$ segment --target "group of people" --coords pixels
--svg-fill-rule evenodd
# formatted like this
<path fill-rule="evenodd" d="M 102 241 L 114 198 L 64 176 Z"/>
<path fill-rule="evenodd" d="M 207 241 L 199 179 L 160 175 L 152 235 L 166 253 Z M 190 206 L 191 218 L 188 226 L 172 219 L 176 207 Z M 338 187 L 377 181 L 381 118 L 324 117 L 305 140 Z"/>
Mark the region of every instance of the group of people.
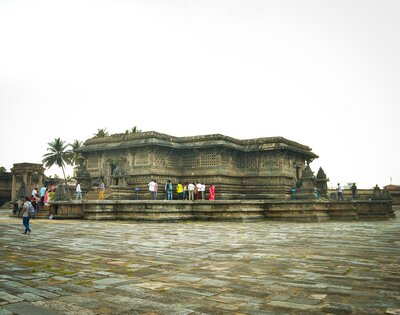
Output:
<path fill-rule="evenodd" d="M 342 187 L 339 182 L 337 185 L 337 199 L 342 201 L 344 200 L 343 191 L 343 187 Z M 357 187 L 355 183 L 354 182 L 350 188 L 352 196 L 352 200 L 357 199 L 357 191 L 358 191 Z"/>
<path fill-rule="evenodd" d="M 176 196 L 176 200 L 206 200 L 206 184 L 198 182 L 192 183 L 184 183 L 178 182 L 175 188 Z M 174 194 L 174 188 L 170 179 L 164 184 L 165 200 L 173 200 Z M 157 200 L 158 190 L 159 187 L 157 181 L 154 179 L 148 183 L 148 186 L 152 200 Z M 215 200 L 215 185 L 211 184 L 209 188 L 209 193 L 208 200 Z"/>
<path fill-rule="evenodd" d="M 17 217 L 20 217 L 22 213 L 24 203 L 26 202 L 26 197 L 32 205 L 35 211 L 36 212 L 37 212 L 42 208 L 47 205 L 48 205 L 48 202 L 54 199 L 55 192 L 55 188 L 56 189 L 54 184 L 49 184 L 51 185 L 43 185 L 39 191 L 39 193 L 37 186 L 33 189 L 30 198 L 28 195 L 27 197 L 21 196 L 17 201 L 17 210 L 16 214 L 15 212 L 13 213 L 19 216 Z"/>
<path fill-rule="evenodd" d="M 49 201 L 51 201 L 54 197 L 55 191 L 55 187 L 54 183 L 49 185 L 43 185 L 40 190 L 36 187 L 32 191 L 31 196 L 21 197 L 17 200 L 17 213 L 18 217 L 22 217 L 23 221 L 22 221 L 25 228 L 23 234 L 30 234 L 31 232 L 30 223 L 30 219 L 35 217 L 35 213 L 39 212 L 40 209 L 47 205 Z"/>

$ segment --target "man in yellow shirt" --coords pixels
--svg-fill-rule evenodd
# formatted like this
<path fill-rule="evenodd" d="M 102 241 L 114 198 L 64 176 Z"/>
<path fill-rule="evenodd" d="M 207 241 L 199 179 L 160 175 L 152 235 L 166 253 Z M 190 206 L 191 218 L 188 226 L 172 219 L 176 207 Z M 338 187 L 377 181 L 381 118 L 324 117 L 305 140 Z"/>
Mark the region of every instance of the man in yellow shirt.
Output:
<path fill-rule="evenodd" d="M 182 200 L 183 198 L 183 187 L 181 183 L 179 182 L 177 186 L 176 191 L 178 195 L 178 200 Z"/>

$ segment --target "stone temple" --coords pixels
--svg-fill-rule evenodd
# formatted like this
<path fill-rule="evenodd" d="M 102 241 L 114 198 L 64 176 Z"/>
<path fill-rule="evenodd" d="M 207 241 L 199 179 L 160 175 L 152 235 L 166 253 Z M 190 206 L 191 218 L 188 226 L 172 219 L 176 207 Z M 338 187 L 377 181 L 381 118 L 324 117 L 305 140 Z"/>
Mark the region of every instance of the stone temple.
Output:
<path fill-rule="evenodd" d="M 217 188 L 217 198 L 221 200 L 280 199 L 289 197 L 291 187 L 302 178 L 303 172 L 311 161 L 318 157 L 308 146 L 280 137 L 269 137 L 241 140 L 219 134 L 185 137 L 176 137 L 161 133 L 151 131 L 132 134 L 116 134 L 104 137 L 96 137 L 86 140 L 83 145 L 78 151 L 82 157 L 76 175 L 86 189 L 96 186 L 99 180 L 103 179 L 108 190 L 107 199 L 132 199 L 134 188 L 140 189 L 141 198 L 149 200 L 147 183 L 154 178 L 159 184 L 160 192 L 163 192 L 164 183 L 169 179 L 175 184 L 189 182 L 202 182 L 208 186 L 213 183 Z"/>

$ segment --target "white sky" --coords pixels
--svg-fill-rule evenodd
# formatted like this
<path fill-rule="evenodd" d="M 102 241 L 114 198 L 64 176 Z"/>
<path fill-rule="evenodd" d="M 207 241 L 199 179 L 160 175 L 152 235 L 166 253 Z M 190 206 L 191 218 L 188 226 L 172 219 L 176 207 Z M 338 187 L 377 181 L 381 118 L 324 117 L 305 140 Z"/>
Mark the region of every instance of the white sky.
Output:
<path fill-rule="evenodd" d="M 14 163 L 27 162 L 40 163 L 50 141 L 58 137 L 69 143 L 90 138 L 100 128 L 106 128 L 111 133 L 120 133 L 135 126 L 144 131 L 153 130 L 175 136 L 188 136 L 217 133 L 241 139 L 275 136 L 282 136 L 309 146 L 321 157 L 310 164 L 315 174 L 321 165 L 331 180 L 329 187 L 356 181 L 360 188 L 388 185 L 392 176 L 393 184 L 400 184 L 399 100 L 400 94 L 400 1 L 376 0 L 295 0 L 157 1 L 153 0 L 97 1 L 8 1 L 0 0 L 0 165 L 10 169 Z M 46 174 L 51 175 L 62 171 L 50 169 Z"/>

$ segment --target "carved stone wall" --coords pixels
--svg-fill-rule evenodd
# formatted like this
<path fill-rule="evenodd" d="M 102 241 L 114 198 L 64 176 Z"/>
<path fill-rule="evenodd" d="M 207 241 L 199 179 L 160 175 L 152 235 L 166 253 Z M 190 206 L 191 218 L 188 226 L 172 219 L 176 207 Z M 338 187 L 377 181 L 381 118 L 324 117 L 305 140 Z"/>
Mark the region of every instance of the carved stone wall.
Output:
<path fill-rule="evenodd" d="M 0 174 L 0 206 L 7 202 L 11 201 L 11 194 L 12 180 L 12 176 L 10 172 L 8 172 Z"/>
<path fill-rule="evenodd" d="M 156 179 L 159 183 L 160 191 L 163 191 L 164 184 L 169 178 L 175 185 L 179 182 L 203 182 L 207 185 L 214 183 L 217 188 L 217 198 L 226 199 L 259 199 L 284 198 L 289 192 L 291 187 L 296 181 L 299 174 L 299 168 L 303 169 L 306 161 L 311 161 L 317 157 L 308 147 L 283 138 L 266 138 L 243 140 L 239 140 L 220 135 L 214 135 L 179 138 L 153 132 L 144 132 L 132 136 L 114 135 L 100 139 L 93 138 L 86 141 L 79 151 L 86 160 L 86 167 L 92 178 L 102 177 L 106 185 L 112 186 L 116 183 L 122 183 L 129 188 L 141 187 L 141 194 L 147 197 L 147 184 L 152 179 Z M 113 180 L 112 173 L 118 163 L 123 169 L 126 180 Z"/>

